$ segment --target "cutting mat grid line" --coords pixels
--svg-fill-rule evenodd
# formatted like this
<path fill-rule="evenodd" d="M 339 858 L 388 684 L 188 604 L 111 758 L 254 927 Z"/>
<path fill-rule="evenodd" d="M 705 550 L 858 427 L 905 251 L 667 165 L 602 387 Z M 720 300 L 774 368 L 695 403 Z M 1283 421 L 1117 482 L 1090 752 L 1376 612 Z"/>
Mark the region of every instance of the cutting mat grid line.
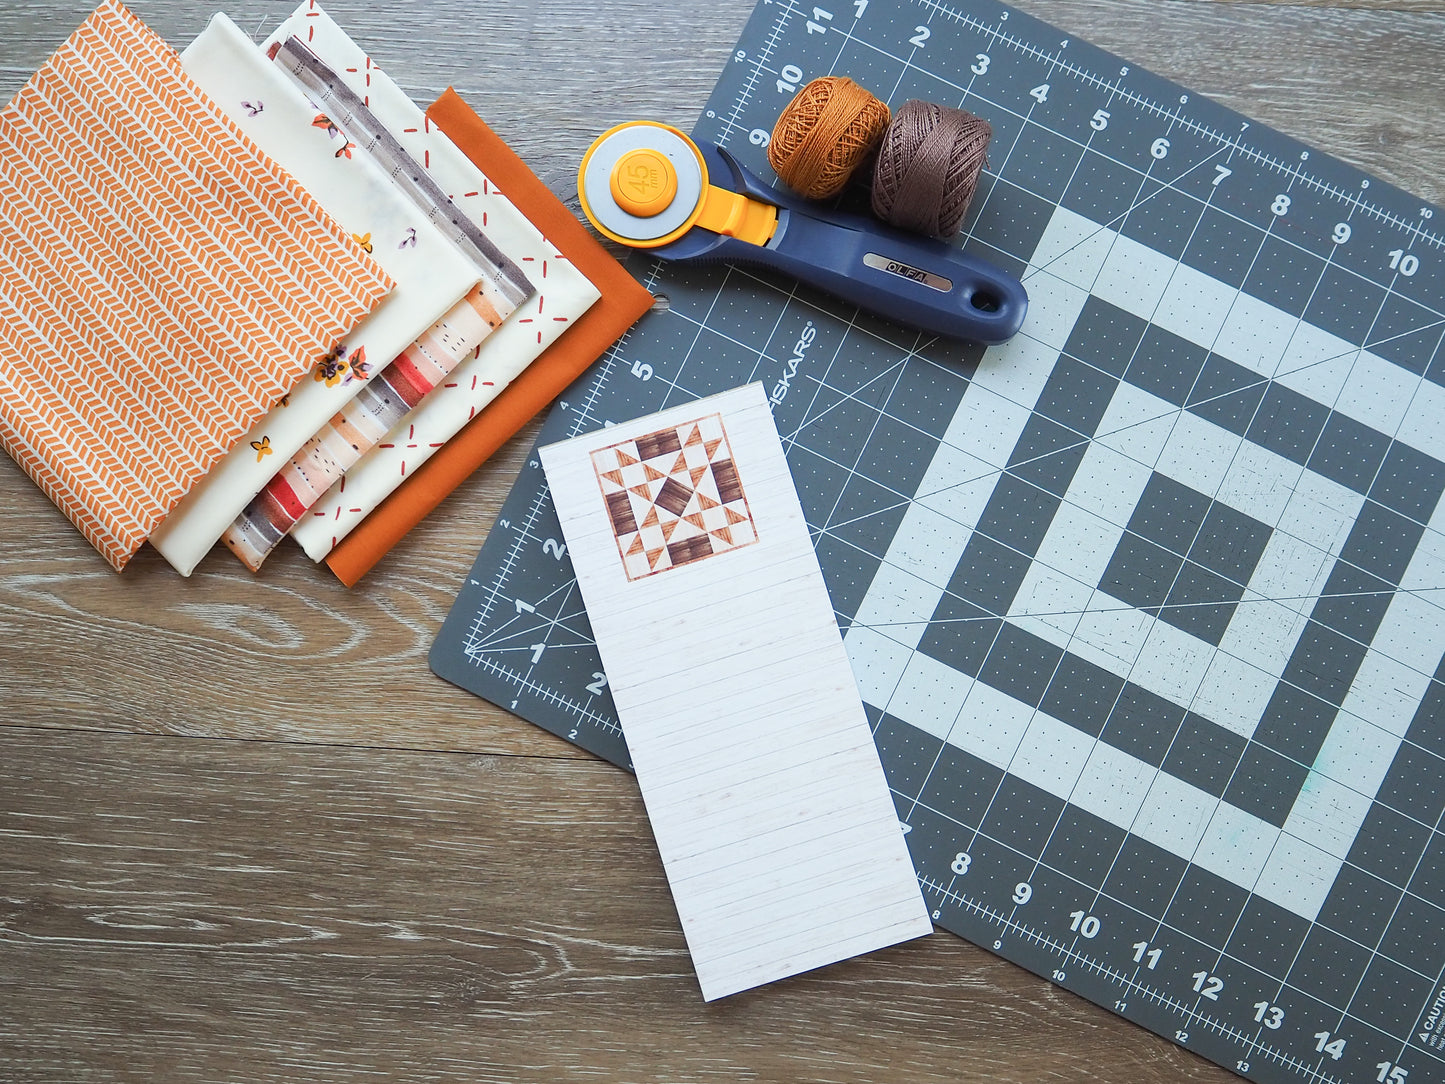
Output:
<path fill-rule="evenodd" d="M 1102 964 L 1092 957 L 1025 924 L 1014 921 L 1004 914 L 993 910 L 965 895 L 954 893 L 924 876 L 920 881 L 925 893 L 932 893 L 987 921 L 999 930 L 1043 948 L 1056 960 L 1066 966 L 1082 967 L 1108 982 L 1126 998 L 1141 997 L 1170 1012 L 1171 1016 L 1191 1028 L 1204 1027 L 1221 1036 L 1228 1036 L 1247 1057 L 1265 1056 L 1277 1064 L 1290 1069 L 1304 1079 L 1322 1084 L 1339 1084 L 1340 1078 L 1321 1072 L 1318 1068 L 1260 1040 L 1266 1033 L 1262 1027 L 1251 1034 L 1236 1027 L 1137 979 L 1138 972 L 1126 973 Z"/>
<path fill-rule="evenodd" d="M 1134 911 L 1141 917 L 1146 917 L 1156 922 L 1155 932 L 1167 928 L 1171 934 L 1194 941 L 1200 947 L 1216 951 L 1215 968 L 1225 958 L 1241 966 L 1252 966 L 1249 959 L 1232 954 L 1196 937 L 1188 927 L 1171 925 L 1168 921 L 1140 911 L 1126 899 L 1115 897 L 1080 880 L 1065 869 L 1050 866 L 1035 855 L 1011 846 L 1007 839 L 990 836 L 950 817 L 945 810 L 928 807 L 927 812 L 935 817 L 951 821 L 960 829 L 987 838 L 991 844 L 1011 850 L 1021 858 L 1035 863 L 1034 871 L 1044 867 L 1051 874 L 1073 882 L 1080 887 L 1098 891 L 1094 903 L 1107 898 L 1111 904 Z M 938 881 L 925 876 L 920 878 L 924 888 L 960 904 L 968 896 L 960 892 L 959 875 L 955 874 L 946 881 Z M 1000 925 L 1011 928 L 1019 925 L 1019 907 L 1016 902 L 1008 911 L 997 913 L 995 917 Z M 1423 973 L 1405 961 L 1391 960 L 1429 982 L 1437 980 L 1440 975 Z M 1288 990 L 1308 996 L 1310 990 L 1291 986 L 1287 980 L 1282 980 L 1275 992 L 1275 997 Z M 1368 952 L 1379 947 L 1357 943 L 1359 948 Z M 1358 1020 L 1360 1024 L 1371 1027 L 1368 1021 Z M 1347 1008 L 1342 1013 L 1348 1016 Z"/>
<path fill-rule="evenodd" d="M 1445 1080 L 1445 783 L 1445 504 L 1445 243 L 1418 199 L 1022 14 L 983 1 L 858 0 L 834 9 L 763 0 L 743 34 L 693 134 L 723 143 L 764 177 L 766 133 L 795 88 L 818 74 L 846 73 L 877 92 L 963 104 L 994 124 L 995 148 L 959 243 L 1025 278 L 1031 315 L 1014 341 L 986 351 L 901 329 L 757 268 L 665 266 L 636 257 L 650 289 L 669 298 L 565 395 L 542 429 L 540 445 L 754 380 L 764 381 L 916 866 L 937 923 L 1236 1071 L 1260 1081 Z M 520 476 L 432 652 L 437 672 L 622 766 L 629 760 L 535 454 Z"/>
<path fill-rule="evenodd" d="M 1049 52 L 1003 30 L 999 24 L 972 16 L 950 5 L 924 0 L 920 0 L 919 7 L 957 22 L 980 33 L 988 42 L 1002 44 L 1047 63 L 1049 75 L 1060 69 L 1082 83 L 1109 91 L 1111 102 L 1114 97 L 1142 111 L 1182 127 L 1195 134 L 1216 141 L 1249 158 L 1255 163 L 1316 189 L 1321 193 L 1397 228 L 1437 248 L 1445 248 L 1445 234 L 1424 230 L 1422 219 L 1400 216 L 1318 177 L 1303 169 L 1299 162 L 1276 157 L 1237 139 L 1251 126 L 1246 120 L 1239 133 L 1229 133 L 1198 122 L 1180 108 L 1190 100 L 1187 93 L 1181 96 L 1179 106 L 1168 106 L 1126 88 L 1122 81 L 1130 72 L 1124 71 L 1116 78 L 1108 79 L 1063 59 L 1060 52 Z M 1034 26 L 1042 26 L 1035 20 L 1028 20 Z M 799 13 L 802 8 L 791 5 Z"/>

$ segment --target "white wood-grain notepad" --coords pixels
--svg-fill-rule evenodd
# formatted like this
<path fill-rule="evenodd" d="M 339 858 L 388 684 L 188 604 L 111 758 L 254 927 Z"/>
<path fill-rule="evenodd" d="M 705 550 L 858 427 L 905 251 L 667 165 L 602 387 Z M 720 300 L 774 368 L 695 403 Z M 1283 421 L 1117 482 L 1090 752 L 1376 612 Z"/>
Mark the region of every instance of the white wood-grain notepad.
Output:
<path fill-rule="evenodd" d="M 716 998 L 927 933 L 931 927 L 764 391 L 754 384 L 541 449 L 540 454 L 705 1000 Z"/>

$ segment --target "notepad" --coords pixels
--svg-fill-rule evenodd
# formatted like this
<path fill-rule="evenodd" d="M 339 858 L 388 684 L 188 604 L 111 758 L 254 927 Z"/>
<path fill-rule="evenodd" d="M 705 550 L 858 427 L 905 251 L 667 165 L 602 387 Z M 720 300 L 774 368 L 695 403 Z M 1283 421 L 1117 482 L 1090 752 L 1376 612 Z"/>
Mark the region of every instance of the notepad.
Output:
<path fill-rule="evenodd" d="M 931 927 L 764 391 L 754 384 L 541 449 L 540 454 L 704 997 L 710 1000 L 927 933 Z"/>

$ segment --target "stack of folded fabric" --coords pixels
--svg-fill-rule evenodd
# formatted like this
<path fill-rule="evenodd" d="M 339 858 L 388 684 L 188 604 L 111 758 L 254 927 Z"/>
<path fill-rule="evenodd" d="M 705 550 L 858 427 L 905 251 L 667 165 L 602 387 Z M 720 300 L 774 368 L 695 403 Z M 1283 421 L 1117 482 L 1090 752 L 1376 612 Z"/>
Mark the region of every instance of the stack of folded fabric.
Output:
<path fill-rule="evenodd" d="M 221 540 L 254 572 L 289 533 L 319 562 L 351 534 L 333 569 L 349 585 L 643 313 L 652 300 L 450 90 L 425 114 L 310 0 L 259 46 L 222 14 L 179 56 L 115 0 L 106 0 L 0 113 L 0 443 L 118 570 L 147 539 L 185 576 Z"/>

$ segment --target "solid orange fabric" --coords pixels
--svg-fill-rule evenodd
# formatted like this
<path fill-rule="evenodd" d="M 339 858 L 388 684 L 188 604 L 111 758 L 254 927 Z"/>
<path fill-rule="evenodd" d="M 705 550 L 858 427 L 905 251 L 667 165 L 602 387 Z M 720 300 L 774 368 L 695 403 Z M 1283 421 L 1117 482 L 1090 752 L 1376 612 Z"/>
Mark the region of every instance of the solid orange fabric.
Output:
<path fill-rule="evenodd" d="M 427 115 L 508 197 L 513 204 L 600 290 L 601 298 L 473 420 L 396 490 L 328 555 L 326 563 L 343 583 L 352 587 L 399 541 L 531 418 L 541 411 L 651 306 L 652 298 L 600 244 L 510 149 L 454 91 L 449 88 L 427 111 Z"/>

